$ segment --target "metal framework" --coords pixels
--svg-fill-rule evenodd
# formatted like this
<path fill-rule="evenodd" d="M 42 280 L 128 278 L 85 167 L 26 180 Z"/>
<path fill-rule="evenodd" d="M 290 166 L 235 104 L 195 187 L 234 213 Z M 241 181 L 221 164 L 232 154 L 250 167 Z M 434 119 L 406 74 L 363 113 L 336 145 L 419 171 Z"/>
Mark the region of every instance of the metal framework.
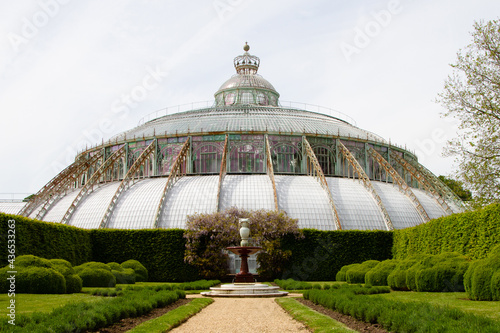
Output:
<path fill-rule="evenodd" d="M 385 170 L 391 176 L 393 180 L 398 186 L 401 192 L 405 194 L 412 202 L 415 207 L 425 223 L 431 220 L 423 207 L 420 202 L 411 189 L 397 172 L 389 163 L 389 162 L 382 157 L 373 147 L 368 147 L 367 151 Z"/>
<path fill-rule="evenodd" d="M 98 160 L 102 158 L 102 150 L 83 163 L 79 163 L 75 171 L 60 181 L 50 192 L 48 197 L 43 204 L 42 208 L 40 210 L 34 219 L 41 220 L 48 211 L 57 201 L 66 190 L 67 190 L 71 183 L 75 182 L 81 175 L 93 165 L 98 162 Z"/>
<path fill-rule="evenodd" d="M 86 169 L 96 162 L 98 158 L 102 157 L 102 152 L 100 152 L 89 159 L 86 157 L 79 158 L 69 166 L 63 170 L 35 194 L 34 198 L 27 203 L 19 213 L 19 215 L 27 217 L 40 205 L 44 202 L 43 210 L 48 201 L 50 201 L 54 195 L 54 193 L 59 194 L 61 189 L 71 182 L 76 180 Z"/>
<path fill-rule="evenodd" d="M 418 162 L 413 160 L 409 160 L 409 163 L 425 176 L 427 180 L 431 183 L 439 194 L 444 197 L 454 202 L 459 209 L 463 209 L 463 203 L 455 193 L 426 168 Z"/>
<path fill-rule="evenodd" d="M 158 228 L 158 226 L 161 216 L 161 214 L 165 200 L 169 190 L 170 190 L 180 177 L 185 176 L 185 171 L 182 170 L 182 166 L 187 160 L 188 154 L 190 150 L 190 138 L 184 144 L 178 154 L 173 164 L 168 178 L 164 188 L 162 194 L 156 213 L 154 224 L 154 228 Z"/>
<path fill-rule="evenodd" d="M 274 173 L 271 157 L 270 147 L 267 134 L 266 136 L 265 134 L 266 160 L 266 172 L 272 182 L 274 199 L 275 206 L 275 210 L 279 210 L 278 202 L 276 186 L 275 182 Z"/>
<path fill-rule="evenodd" d="M 89 180 L 82 188 L 66 212 L 61 221 L 61 223 L 66 224 L 69 220 L 76 209 L 81 200 L 86 196 L 89 191 L 93 190 L 94 185 L 98 183 L 100 179 L 109 169 L 113 167 L 114 163 L 115 163 L 125 155 L 126 151 L 126 145 L 123 145 L 108 158 L 101 166 L 92 176 Z"/>
<path fill-rule="evenodd" d="M 217 193 L 216 212 L 218 212 L 220 207 L 220 194 L 224 178 L 227 172 L 227 166 L 226 168 L 227 162 L 226 164 L 227 160 L 228 140 L 228 134 L 226 134 L 225 137 L 224 146 L 221 160 L 221 164 L 220 168 L 218 186 Z"/>
<path fill-rule="evenodd" d="M 100 223 L 99 228 L 106 228 L 110 217 L 117 202 L 121 194 L 133 185 L 139 177 L 136 178 L 135 176 L 140 167 L 144 165 L 146 161 L 150 156 L 155 154 L 156 150 L 156 140 L 153 141 L 141 154 L 130 168 L 124 178 L 115 192 L 112 198 Z"/>
<path fill-rule="evenodd" d="M 357 173 L 359 178 L 363 183 L 365 187 L 375 200 L 382 214 L 385 223 L 388 230 L 394 230 L 394 227 L 387 211 L 380 198 L 368 177 L 363 169 L 356 159 L 344 145 L 339 140 L 339 147 L 340 151 L 346 159 L 351 165 L 356 173 Z"/>
<path fill-rule="evenodd" d="M 324 175 L 320 165 L 317 159 L 311 146 L 305 137 L 303 137 L 303 140 L 308 162 L 307 171 L 309 176 L 314 177 L 319 183 L 327 195 L 334 220 L 337 231 L 342 229 L 336 208 L 334 203 L 333 198 L 326 179 Z"/>
<path fill-rule="evenodd" d="M 444 209 L 447 214 L 453 214 L 453 212 L 442 196 L 436 191 L 434 187 L 429 181 L 425 175 L 413 166 L 410 162 L 403 158 L 393 151 L 391 151 L 390 156 L 398 163 L 417 180 L 422 187 L 427 191 L 431 193 L 440 206 Z"/>

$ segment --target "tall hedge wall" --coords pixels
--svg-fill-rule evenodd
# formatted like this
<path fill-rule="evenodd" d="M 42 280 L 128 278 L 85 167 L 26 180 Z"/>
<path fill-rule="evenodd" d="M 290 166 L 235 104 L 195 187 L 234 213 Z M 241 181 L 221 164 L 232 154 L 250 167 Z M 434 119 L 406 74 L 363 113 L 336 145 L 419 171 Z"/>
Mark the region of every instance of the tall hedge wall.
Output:
<path fill-rule="evenodd" d="M 17 256 L 21 255 L 30 254 L 44 258 L 51 259 L 64 259 L 75 265 L 79 265 L 92 259 L 92 246 L 89 232 L 85 230 L 74 227 L 53 223 L 43 222 L 15 215 L 11 215 L 0 213 L 0 234 L 2 247 L 0 245 L 0 265 L 4 267 L 7 263 L 7 246 L 2 244 L 7 244 L 7 237 L 9 226 L 8 220 L 15 220 L 15 247 Z"/>
<path fill-rule="evenodd" d="M 99 229 L 90 231 L 93 246 L 92 249 L 94 261 L 105 262 L 122 262 L 129 259 L 134 259 L 139 261 L 148 269 L 150 281 L 192 281 L 198 278 L 197 270 L 184 262 L 185 239 L 183 237 L 184 230 L 180 229 L 159 229 L 127 230 Z"/>
<path fill-rule="evenodd" d="M 393 256 L 397 259 L 403 259 L 412 255 L 421 254 L 438 254 L 444 252 L 458 252 L 472 259 L 481 259 L 486 257 L 490 251 L 496 244 L 500 244 L 500 204 L 494 204 L 475 211 L 452 215 L 432 220 L 429 222 L 415 227 L 395 231 L 394 238 Z"/>
<path fill-rule="evenodd" d="M 393 232 L 383 231 L 360 231 L 356 230 L 340 231 L 322 231 L 311 229 L 303 229 L 304 238 L 299 240 L 294 239 L 293 237 L 285 236 L 282 242 L 282 246 L 286 249 L 292 250 L 292 256 L 283 273 L 282 279 L 293 278 L 297 280 L 321 281 L 334 280 L 337 273 L 343 265 L 355 263 L 360 263 L 369 260 L 380 260 L 392 259 Z"/>

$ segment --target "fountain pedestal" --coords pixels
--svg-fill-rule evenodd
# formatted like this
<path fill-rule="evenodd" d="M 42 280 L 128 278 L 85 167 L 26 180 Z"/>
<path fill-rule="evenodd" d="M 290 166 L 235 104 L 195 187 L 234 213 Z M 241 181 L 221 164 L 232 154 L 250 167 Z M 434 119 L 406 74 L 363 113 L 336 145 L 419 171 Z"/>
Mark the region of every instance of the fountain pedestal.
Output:
<path fill-rule="evenodd" d="M 233 283 L 254 283 L 255 281 L 253 274 L 250 273 L 248 267 L 248 257 L 253 254 L 254 254 L 262 249 L 261 247 L 239 246 L 235 247 L 228 247 L 227 249 L 235 254 L 240 256 L 241 259 L 240 272 L 236 274 Z"/>
<path fill-rule="evenodd" d="M 229 247 L 226 249 L 241 257 L 240 272 L 236 274 L 232 284 L 225 284 L 220 287 L 211 287 L 209 292 L 202 292 L 201 295 L 209 297 L 279 297 L 287 295 L 289 292 L 279 291 L 277 286 L 271 286 L 264 284 L 256 284 L 253 275 L 249 272 L 248 265 L 248 256 L 260 251 L 263 248 L 259 247 L 248 246 L 248 238 L 249 236 L 248 219 L 240 219 L 240 223 L 242 226 L 240 230 L 240 234 L 242 238 L 241 246 Z"/>

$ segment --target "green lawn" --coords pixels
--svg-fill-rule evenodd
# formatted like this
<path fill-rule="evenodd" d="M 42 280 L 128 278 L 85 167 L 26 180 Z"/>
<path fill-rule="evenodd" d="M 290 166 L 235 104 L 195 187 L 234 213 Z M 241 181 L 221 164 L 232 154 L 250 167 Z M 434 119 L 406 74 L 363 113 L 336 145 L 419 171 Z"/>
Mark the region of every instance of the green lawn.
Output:
<path fill-rule="evenodd" d="M 500 320 L 500 302 L 486 301 L 474 301 L 468 300 L 465 292 L 446 293 L 424 292 L 411 292 L 393 291 L 388 294 L 379 294 L 378 296 L 396 300 L 409 302 L 412 301 L 426 302 L 432 304 L 452 307 L 465 311 L 480 315 L 486 316 L 496 320 Z"/>
<path fill-rule="evenodd" d="M 91 302 L 100 299 L 101 297 L 80 293 L 74 294 L 16 294 L 15 296 L 16 314 L 29 314 L 35 312 L 50 312 L 55 308 L 66 304 L 70 302 L 77 302 L 86 301 Z M 9 306 L 10 299 L 7 294 L 0 294 L 0 313 L 3 318 L 7 313 L 7 306 Z"/>

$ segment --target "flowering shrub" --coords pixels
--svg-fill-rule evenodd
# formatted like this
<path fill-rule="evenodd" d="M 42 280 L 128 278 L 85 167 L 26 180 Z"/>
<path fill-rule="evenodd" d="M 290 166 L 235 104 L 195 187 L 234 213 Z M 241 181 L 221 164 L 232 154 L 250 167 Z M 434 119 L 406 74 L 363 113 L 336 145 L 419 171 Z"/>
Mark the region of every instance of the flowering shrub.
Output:
<path fill-rule="evenodd" d="M 264 210 L 254 211 L 246 211 L 235 208 L 231 208 L 225 211 L 209 214 L 197 214 L 189 216 L 186 223 L 187 229 L 184 235 L 186 240 L 185 262 L 197 266 L 202 277 L 211 279 L 221 277 L 227 273 L 227 262 L 228 256 L 225 248 L 231 246 L 239 246 L 241 239 L 239 233 L 239 218 L 249 218 L 250 235 L 253 246 L 259 246 L 263 248 L 257 255 L 257 259 L 260 265 L 258 272 L 260 276 L 266 279 L 271 279 L 281 273 L 286 262 L 291 255 L 291 250 L 285 251 L 281 249 L 281 238 L 287 234 L 292 234 L 297 238 L 302 237 L 302 233 L 298 230 L 297 219 L 289 218 L 284 211 L 268 211 Z"/>

